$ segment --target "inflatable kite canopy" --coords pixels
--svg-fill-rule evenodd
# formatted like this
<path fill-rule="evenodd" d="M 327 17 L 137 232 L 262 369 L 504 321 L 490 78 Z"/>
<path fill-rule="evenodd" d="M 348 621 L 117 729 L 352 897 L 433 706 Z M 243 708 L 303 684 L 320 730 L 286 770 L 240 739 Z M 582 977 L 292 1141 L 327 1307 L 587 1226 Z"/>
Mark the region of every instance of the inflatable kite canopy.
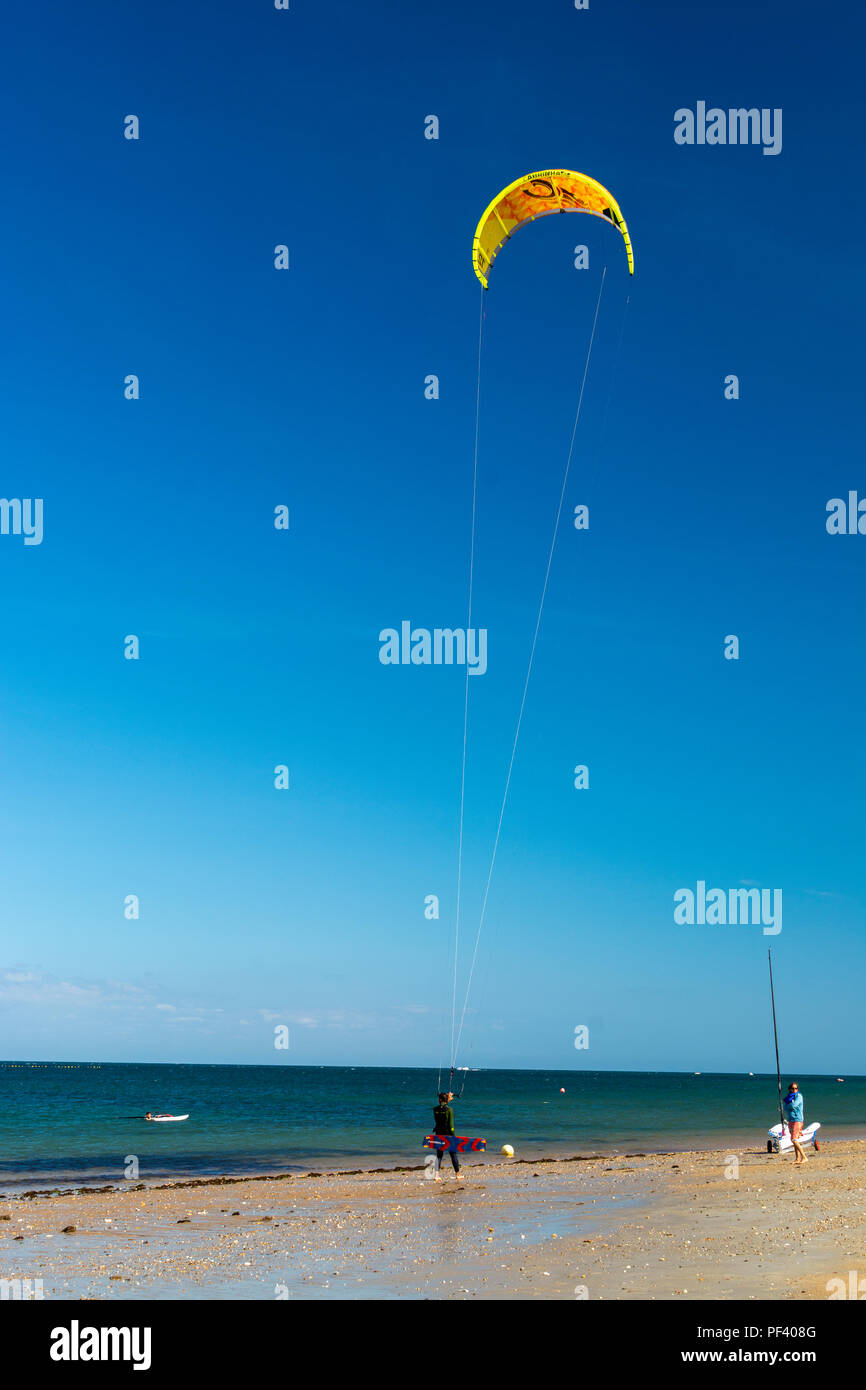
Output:
<path fill-rule="evenodd" d="M 585 212 L 607 219 L 620 230 L 625 242 L 630 275 L 634 273 L 634 257 L 628 230 L 617 202 L 603 186 L 588 176 L 570 170 L 545 170 L 524 176 L 506 187 L 490 204 L 479 221 L 473 244 L 473 267 L 482 284 L 487 290 L 489 270 L 500 249 L 518 227 L 547 214 L 572 211 Z"/>

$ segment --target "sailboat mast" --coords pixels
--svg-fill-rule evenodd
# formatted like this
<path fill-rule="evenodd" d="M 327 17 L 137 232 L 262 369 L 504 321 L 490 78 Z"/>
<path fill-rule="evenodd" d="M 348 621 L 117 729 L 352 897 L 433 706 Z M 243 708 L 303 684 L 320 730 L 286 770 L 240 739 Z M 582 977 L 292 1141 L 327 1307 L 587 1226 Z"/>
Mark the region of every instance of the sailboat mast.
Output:
<path fill-rule="evenodd" d="M 774 996 L 771 952 L 768 948 L 768 957 L 774 1034 L 777 1074 L 780 1120 L 784 1130 L 784 1118 L 782 1102 L 782 1093 L 780 1069 L 777 1027 Z"/>

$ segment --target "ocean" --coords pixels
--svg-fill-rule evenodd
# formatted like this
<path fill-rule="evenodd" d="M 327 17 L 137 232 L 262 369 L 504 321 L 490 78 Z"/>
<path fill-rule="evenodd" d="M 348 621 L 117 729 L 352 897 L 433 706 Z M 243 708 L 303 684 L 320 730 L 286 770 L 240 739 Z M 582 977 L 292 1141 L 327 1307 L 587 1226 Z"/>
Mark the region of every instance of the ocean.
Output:
<path fill-rule="evenodd" d="M 121 1183 L 130 1175 L 142 1180 L 422 1165 L 424 1136 L 430 1131 L 437 1084 L 436 1071 L 398 1068 L 0 1062 L 0 1192 Z M 465 1082 L 463 1096 L 454 1104 L 457 1133 L 487 1139 L 489 1156 L 510 1143 L 519 1158 L 667 1151 L 749 1144 L 764 1147 L 767 1128 L 778 1120 L 776 1075 L 504 1070 L 479 1070 L 455 1075 L 455 1091 Z M 821 1120 L 823 1140 L 866 1137 L 866 1077 L 830 1078 L 798 1074 L 808 1123 Z M 187 1122 L 163 1125 L 143 1122 L 144 1111 L 191 1115 Z"/>

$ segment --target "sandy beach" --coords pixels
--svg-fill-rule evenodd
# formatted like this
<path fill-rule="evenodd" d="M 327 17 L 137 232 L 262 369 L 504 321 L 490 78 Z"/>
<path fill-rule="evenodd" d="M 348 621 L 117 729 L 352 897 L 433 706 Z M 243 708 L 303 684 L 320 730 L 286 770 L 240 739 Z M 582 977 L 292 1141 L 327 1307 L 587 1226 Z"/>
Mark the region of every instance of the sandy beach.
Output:
<path fill-rule="evenodd" d="M 422 1169 L 205 1181 L 0 1198 L 0 1274 L 7 1279 L 41 1280 L 45 1299 L 654 1299 L 659 1300 L 828 1299 L 827 1281 L 866 1271 L 866 1140 L 829 1143 L 799 1171 L 790 1158 L 752 1149 L 521 1163 L 493 1158 L 468 1164 L 458 1180 L 429 1181 Z"/>

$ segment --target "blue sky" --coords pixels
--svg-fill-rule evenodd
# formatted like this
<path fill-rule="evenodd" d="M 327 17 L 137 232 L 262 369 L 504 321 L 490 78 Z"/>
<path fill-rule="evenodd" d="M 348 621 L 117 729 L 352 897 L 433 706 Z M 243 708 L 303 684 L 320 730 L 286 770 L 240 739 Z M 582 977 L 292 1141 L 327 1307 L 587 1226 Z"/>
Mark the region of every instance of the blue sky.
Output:
<path fill-rule="evenodd" d="M 7 1057 L 438 1065 L 449 1028 L 463 696 L 460 668 L 387 668 L 377 661 L 381 628 L 465 625 L 479 289 L 469 258 L 477 218 L 498 189 L 530 169 L 572 167 L 601 180 L 619 200 L 636 248 L 633 282 L 617 232 L 593 217 L 544 218 L 504 248 L 485 298 L 474 621 L 488 630 L 489 672 L 471 680 L 462 939 L 474 936 L 600 277 L 607 270 L 584 406 L 460 1057 L 468 1065 L 755 1071 L 771 1069 L 765 949 L 773 944 L 787 1066 L 811 1072 L 866 1072 L 861 1023 L 864 974 L 863 537 L 826 535 L 826 500 L 866 486 L 862 458 L 862 184 L 855 170 L 862 11 L 801 5 L 569 4 L 294 5 L 284 14 L 262 4 L 45 5 L 21 14 L 7 39 L 5 264 L 2 496 L 45 499 L 43 544 L 0 535 L 4 614 L 0 693 L 0 1054 Z M 674 111 L 698 103 L 783 109 L 783 150 L 675 145 Z M 672 894 L 697 883 L 783 889 L 784 929 L 675 925 Z M 568 518 L 578 502 L 590 505 L 590 531 L 575 533 Z M 290 1025 L 291 1052 L 273 1052 L 274 1023 Z M 725 634 L 740 636 L 740 661 L 722 660 Z M 272 529 L 277 504 L 291 507 L 290 532 Z M 140 636 L 141 660 L 122 659 L 127 633 Z M 573 790 L 575 764 L 590 766 L 590 790 Z M 272 268 L 276 244 L 290 246 L 290 271 Z M 141 400 L 123 399 L 127 373 L 141 377 Z M 440 895 L 441 919 L 425 921 L 424 897 Z M 127 114 L 141 118 L 141 139 L 122 139 Z M 589 245 L 590 269 L 572 268 L 576 243 Z M 278 763 L 290 766 L 291 790 L 273 789 Z M 579 1023 L 590 1024 L 590 1051 L 572 1047 Z M 140 895 L 140 920 L 123 919 L 128 893 Z M 440 376 L 440 400 L 424 400 L 427 374 Z M 723 379 L 734 372 L 742 396 L 725 401 Z M 426 115 L 439 116 L 440 139 L 424 140 Z"/>

